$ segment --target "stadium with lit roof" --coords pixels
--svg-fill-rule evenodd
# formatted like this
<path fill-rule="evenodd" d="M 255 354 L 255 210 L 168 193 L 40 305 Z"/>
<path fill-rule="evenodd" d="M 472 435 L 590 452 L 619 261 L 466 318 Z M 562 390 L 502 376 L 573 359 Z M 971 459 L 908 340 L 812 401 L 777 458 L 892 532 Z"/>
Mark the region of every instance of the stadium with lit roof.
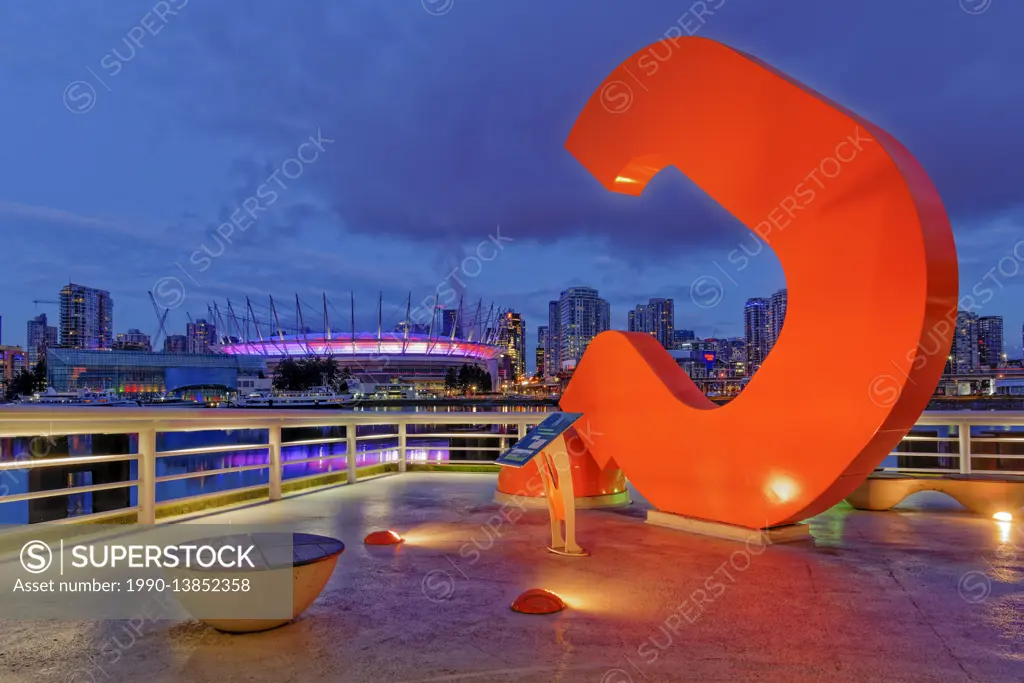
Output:
<path fill-rule="evenodd" d="M 217 332 L 212 348 L 217 353 L 233 356 L 260 357 L 266 364 L 269 372 L 273 372 L 279 362 L 289 358 L 326 357 L 333 358 L 339 369 L 368 382 L 405 382 L 424 388 L 441 388 L 448 368 L 458 371 L 463 365 L 474 365 L 488 370 L 494 386 L 498 385 L 504 358 L 508 350 L 502 312 L 491 306 L 485 312 L 481 302 L 468 311 L 462 307 L 448 309 L 435 305 L 433 315 L 411 316 L 411 298 L 405 303 L 405 317 L 394 325 L 385 325 L 382 299 L 378 301 L 377 330 L 372 332 L 355 330 L 355 302 L 351 305 L 348 330 L 332 326 L 331 317 L 338 318 L 338 313 L 324 296 L 322 306 L 311 312 L 311 307 L 297 299 L 294 309 L 283 315 L 271 297 L 269 307 L 262 311 L 247 299 L 241 316 L 232 303 L 209 306 L 210 319 Z M 312 319 L 323 322 L 314 329 L 305 322 Z"/>

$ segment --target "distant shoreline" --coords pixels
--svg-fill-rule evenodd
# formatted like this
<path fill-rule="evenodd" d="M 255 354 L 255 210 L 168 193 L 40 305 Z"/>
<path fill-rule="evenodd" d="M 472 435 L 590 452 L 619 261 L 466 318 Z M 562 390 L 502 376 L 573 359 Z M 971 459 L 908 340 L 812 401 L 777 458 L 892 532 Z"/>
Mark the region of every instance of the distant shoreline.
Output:
<path fill-rule="evenodd" d="M 350 410 L 354 408 L 369 407 L 457 407 L 461 406 L 480 407 L 519 407 L 542 406 L 558 406 L 558 399 L 552 398 L 515 398 L 481 397 L 483 398 L 449 399 L 373 399 L 359 400 L 343 404 L 330 404 L 318 406 L 298 406 L 274 405 L 272 409 L 331 409 Z M 255 410 L 271 409 L 268 404 L 258 406 L 239 406 L 239 408 Z"/>

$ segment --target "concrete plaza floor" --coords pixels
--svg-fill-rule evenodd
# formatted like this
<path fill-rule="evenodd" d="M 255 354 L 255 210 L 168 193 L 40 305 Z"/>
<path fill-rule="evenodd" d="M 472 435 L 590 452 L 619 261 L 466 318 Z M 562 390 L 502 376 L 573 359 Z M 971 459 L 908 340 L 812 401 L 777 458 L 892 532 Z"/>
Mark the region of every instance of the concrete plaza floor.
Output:
<path fill-rule="evenodd" d="M 492 502 L 494 475 L 411 472 L 211 515 L 187 523 L 287 523 L 297 530 L 336 536 L 348 546 L 323 596 L 295 623 L 270 632 L 237 636 L 222 634 L 194 622 L 154 622 L 134 637 L 121 622 L 0 622 L 0 682 L 11 683 L 134 681 L 141 683 L 473 682 L 656 683 L 661 681 L 896 682 L 1024 682 L 1024 534 L 1023 527 L 970 516 L 949 500 L 923 493 L 905 503 L 919 509 L 875 514 L 840 506 L 810 521 L 814 542 L 766 547 L 701 537 L 645 524 L 643 503 L 617 511 L 586 511 L 579 513 L 579 541 L 593 556 L 571 559 L 546 553 L 547 512 L 506 509 L 506 518 Z M 510 600 L 529 587 L 546 587 L 564 596 L 571 609 L 551 616 L 525 616 L 510 611 Z M 360 539 L 376 528 L 394 528 L 407 535 L 410 542 L 397 548 L 367 548 Z M 118 639 L 118 659 L 104 655 L 112 638 Z"/>

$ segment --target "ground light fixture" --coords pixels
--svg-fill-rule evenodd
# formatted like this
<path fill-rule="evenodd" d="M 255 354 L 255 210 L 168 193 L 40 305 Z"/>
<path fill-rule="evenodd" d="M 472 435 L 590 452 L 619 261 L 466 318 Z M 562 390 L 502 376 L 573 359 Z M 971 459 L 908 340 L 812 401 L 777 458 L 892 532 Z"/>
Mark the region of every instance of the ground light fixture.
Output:
<path fill-rule="evenodd" d="M 1009 522 L 1013 520 L 1013 515 L 1009 512 L 1002 511 L 994 513 L 993 517 L 996 521 L 1005 522 Z"/>
<path fill-rule="evenodd" d="M 397 545 L 403 543 L 404 539 L 395 530 L 379 530 L 369 533 L 364 540 L 365 545 Z"/>
<path fill-rule="evenodd" d="M 511 610 L 524 614 L 550 614 L 564 610 L 566 606 L 564 602 L 557 594 L 545 589 L 534 588 L 526 591 L 516 598 L 511 605 Z"/>

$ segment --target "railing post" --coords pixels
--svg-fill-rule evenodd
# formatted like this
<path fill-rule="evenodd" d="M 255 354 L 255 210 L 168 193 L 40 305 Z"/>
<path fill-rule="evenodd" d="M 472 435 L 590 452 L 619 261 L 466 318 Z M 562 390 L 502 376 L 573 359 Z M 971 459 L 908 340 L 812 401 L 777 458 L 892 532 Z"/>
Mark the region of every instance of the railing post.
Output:
<path fill-rule="evenodd" d="M 280 424 L 269 426 L 269 501 L 278 501 L 282 499 L 282 462 L 281 458 L 282 436 L 282 428 Z"/>
<path fill-rule="evenodd" d="M 155 489 L 156 481 L 156 428 L 148 428 L 138 431 L 138 459 L 137 463 L 138 477 L 138 509 L 137 520 L 139 524 L 154 524 L 156 520 L 156 493 Z"/>
<path fill-rule="evenodd" d="M 405 422 L 401 421 L 398 425 L 398 440 L 399 472 L 403 473 L 407 471 L 407 427 Z"/>
<path fill-rule="evenodd" d="M 958 427 L 960 463 L 960 474 L 971 474 L 971 428 L 969 423 L 963 422 Z"/>
<path fill-rule="evenodd" d="M 350 422 L 345 426 L 346 430 L 346 483 L 349 484 L 355 483 L 357 479 L 357 474 L 356 451 L 357 447 L 356 432 L 357 428 L 355 422 Z"/>
<path fill-rule="evenodd" d="M 527 433 L 527 426 L 525 422 L 518 423 L 517 442 L 522 441 L 525 437 Z"/>

